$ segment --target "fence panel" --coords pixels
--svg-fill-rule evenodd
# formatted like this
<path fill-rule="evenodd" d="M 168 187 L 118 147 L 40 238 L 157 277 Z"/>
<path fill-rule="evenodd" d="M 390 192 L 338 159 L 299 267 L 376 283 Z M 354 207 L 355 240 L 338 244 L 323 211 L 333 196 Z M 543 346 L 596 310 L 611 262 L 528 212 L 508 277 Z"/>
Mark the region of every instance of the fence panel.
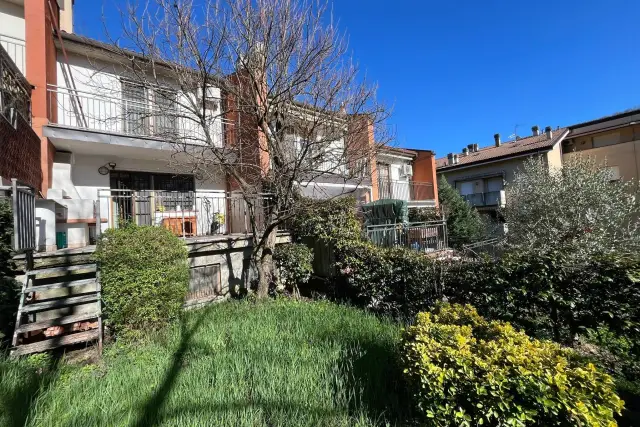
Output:
<path fill-rule="evenodd" d="M 375 225 L 368 226 L 366 231 L 367 236 L 374 244 L 384 247 L 404 247 L 423 252 L 429 252 L 443 250 L 448 247 L 446 221 L 432 221 L 430 222 L 406 223 Z"/>

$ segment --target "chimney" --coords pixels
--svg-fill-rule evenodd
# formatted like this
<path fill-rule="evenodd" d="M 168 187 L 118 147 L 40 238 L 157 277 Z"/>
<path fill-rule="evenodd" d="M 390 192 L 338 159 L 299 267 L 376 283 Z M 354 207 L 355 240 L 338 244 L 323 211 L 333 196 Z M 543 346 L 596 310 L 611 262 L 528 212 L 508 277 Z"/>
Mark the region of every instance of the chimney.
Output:
<path fill-rule="evenodd" d="M 534 125 L 531 129 L 532 129 L 532 135 L 535 136 L 539 136 L 540 134 L 540 130 L 538 125 Z"/>
<path fill-rule="evenodd" d="M 478 145 L 479 144 L 475 143 L 473 145 L 473 152 L 478 152 Z"/>
<path fill-rule="evenodd" d="M 549 126 L 548 125 L 545 129 L 545 132 L 548 139 L 552 139 L 553 135 L 552 128 Z"/>
<path fill-rule="evenodd" d="M 462 154 L 463 156 L 467 156 L 469 152 L 469 151 L 468 147 L 464 147 L 462 150 Z"/>
<path fill-rule="evenodd" d="M 494 136 L 495 146 L 498 147 L 501 145 L 500 135 L 499 133 L 495 133 Z"/>
<path fill-rule="evenodd" d="M 473 144 L 468 144 L 467 147 L 469 152 L 473 152 Z"/>
<path fill-rule="evenodd" d="M 448 153 L 447 158 L 447 165 L 453 165 L 454 163 L 454 157 L 453 153 Z"/>
<path fill-rule="evenodd" d="M 459 162 L 459 158 L 458 154 L 454 154 L 454 157 L 453 158 L 454 164 L 458 164 Z"/>
<path fill-rule="evenodd" d="M 68 33 L 73 33 L 73 6 L 74 0 L 58 0 L 58 4 L 60 5 L 59 13 L 60 21 L 59 23 L 61 31 L 64 31 Z"/>

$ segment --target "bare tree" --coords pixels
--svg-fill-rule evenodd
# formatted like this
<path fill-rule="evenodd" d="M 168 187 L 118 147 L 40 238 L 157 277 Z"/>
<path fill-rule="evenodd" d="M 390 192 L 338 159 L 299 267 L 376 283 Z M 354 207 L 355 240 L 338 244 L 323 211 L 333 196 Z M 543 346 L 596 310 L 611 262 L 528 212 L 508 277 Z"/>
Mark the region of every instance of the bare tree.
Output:
<path fill-rule="evenodd" d="M 148 97 L 151 107 L 143 109 L 125 108 L 119 113 L 152 118 L 153 132 L 173 144 L 176 165 L 205 178 L 226 177 L 231 190 L 239 192 L 248 208 L 253 240 L 253 257 L 259 276 L 258 296 L 266 296 L 274 269 L 272 258 L 278 227 L 292 216 L 323 201 L 300 197 L 301 189 L 319 180 L 368 185 L 378 148 L 388 143 L 391 136 L 384 123 L 389 110 L 375 99 L 376 88 L 360 76 L 348 50 L 345 35 L 338 31 L 326 3 L 321 0 L 223 0 L 219 1 L 151 0 L 122 9 L 123 36 L 114 41 L 109 48 L 132 87 L 153 87 L 155 95 Z"/>

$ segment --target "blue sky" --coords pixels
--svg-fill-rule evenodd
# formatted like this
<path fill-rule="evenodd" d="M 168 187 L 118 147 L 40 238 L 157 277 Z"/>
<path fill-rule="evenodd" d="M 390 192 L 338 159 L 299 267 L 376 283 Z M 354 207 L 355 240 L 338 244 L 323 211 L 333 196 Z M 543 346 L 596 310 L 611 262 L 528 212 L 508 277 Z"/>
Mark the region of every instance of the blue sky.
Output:
<path fill-rule="evenodd" d="M 493 134 L 499 131 L 505 140 L 517 128 L 519 136 L 529 135 L 531 126 L 562 126 L 599 117 L 640 105 L 640 0 L 540 0 L 528 2 L 513 0 L 418 1 L 414 0 L 334 0 L 334 14 L 350 37 L 350 45 L 367 77 L 379 83 L 379 97 L 395 107 L 390 123 L 394 127 L 398 146 L 435 150 L 439 157 L 474 142 L 484 146 L 493 144 Z M 95 38 L 103 38 L 102 14 L 104 9 L 107 23 L 115 32 L 120 25 L 113 0 L 75 0 L 75 32 Z"/>

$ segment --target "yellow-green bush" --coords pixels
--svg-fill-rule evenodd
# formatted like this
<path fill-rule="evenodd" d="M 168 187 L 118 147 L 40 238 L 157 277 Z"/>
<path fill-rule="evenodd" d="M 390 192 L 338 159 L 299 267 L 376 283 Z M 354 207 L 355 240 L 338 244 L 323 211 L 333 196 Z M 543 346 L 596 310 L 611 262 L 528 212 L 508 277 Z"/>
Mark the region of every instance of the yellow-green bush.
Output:
<path fill-rule="evenodd" d="M 507 323 L 485 321 L 472 306 L 440 305 L 433 313 L 418 313 L 416 324 L 405 331 L 403 338 L 403 357 L 404 371 L 418 410 L 429 425 L 446 426 L 473 426 L 477 425 L 504 426 L 615 426 L 614 415 L 622 410 L 623 403 L 614 392 L 614 383 L 610 376 L 599 371 L 592 364 L 584 362 L 572 351 L 554 343 L 532 339 Z"/>

